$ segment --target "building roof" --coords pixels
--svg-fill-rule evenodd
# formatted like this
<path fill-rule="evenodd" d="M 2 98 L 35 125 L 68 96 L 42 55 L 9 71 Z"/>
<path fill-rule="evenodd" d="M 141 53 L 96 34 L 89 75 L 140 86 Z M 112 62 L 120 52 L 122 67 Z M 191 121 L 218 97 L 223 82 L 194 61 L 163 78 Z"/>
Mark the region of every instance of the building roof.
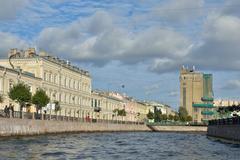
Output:
<path fill-rule="evenodd" d="M 5 70 L 9 72 L 16 73 L 14 74 L 19 74 L 19 73 L 23 76 L 29 77 L 35 79 L 42 80 L 42 78 L 36 77 L 32 74 L 29 74 L 29 72 L 22 72 L 16 69 L 7 68 L 3 66 L 0 66 L 0 70 L 4 71 Z"/>
<path fill-rule="evenodd" d="M 13 60 L 14 59 L 34 59 L 38 58 L 44 60 L 60 65 L 70 70 L 84 75 L 90 77 L 90 73 L 87 71 L 79 68 L 79 67 L 72 65 L 71 64 L 69 61 L 64 60 L 57 57 L 55 57 L 45 54 L 47 53 L 38 55 L 35 51 L 35 49 L 29 49 L 25 51 L 21 50 L 19 51 L 16 49 L 11 49 L 10 53 L 9 53 Z"/>

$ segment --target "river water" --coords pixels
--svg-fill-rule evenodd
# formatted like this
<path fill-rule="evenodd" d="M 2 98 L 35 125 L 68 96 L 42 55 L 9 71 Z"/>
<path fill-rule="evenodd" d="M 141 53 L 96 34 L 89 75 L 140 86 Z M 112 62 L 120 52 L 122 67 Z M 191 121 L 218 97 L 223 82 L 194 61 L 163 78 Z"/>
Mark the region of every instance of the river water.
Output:
<path fill-rule="evenodd" d="M 13 138 L 0 138 L 0 160 L 15 159 L 19 160 L 22 159 L 89 159 L 115 160 L 119 159 L 140 160 L 154 160 L 158 159 L 181 160 L 240 160 L 240 145 L 225 143 L 212 139 L 207 138 L 205 134 L 194 134 L 150 132 L 117 132 L 113 133 L 89 133 L 69 134 L 47 135 L 29 137 Z"/>

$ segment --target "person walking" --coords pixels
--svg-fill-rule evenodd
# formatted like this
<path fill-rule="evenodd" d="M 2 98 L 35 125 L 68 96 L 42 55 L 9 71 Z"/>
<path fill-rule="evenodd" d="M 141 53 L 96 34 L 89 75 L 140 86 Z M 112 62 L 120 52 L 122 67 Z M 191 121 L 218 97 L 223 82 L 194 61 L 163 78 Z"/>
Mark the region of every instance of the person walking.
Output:
<path fill-rule="evenodd" d="M 13 119 L 14 117 L 14 105 L 13 105 L 10 103 L 9 107 L 11 111 L 12 117 Z"/>
<path fill-rule="evenodd" d="M 7 113 L 8 107 L 6 104 L 4 110 L 5 117 L 7 117 Z"/>

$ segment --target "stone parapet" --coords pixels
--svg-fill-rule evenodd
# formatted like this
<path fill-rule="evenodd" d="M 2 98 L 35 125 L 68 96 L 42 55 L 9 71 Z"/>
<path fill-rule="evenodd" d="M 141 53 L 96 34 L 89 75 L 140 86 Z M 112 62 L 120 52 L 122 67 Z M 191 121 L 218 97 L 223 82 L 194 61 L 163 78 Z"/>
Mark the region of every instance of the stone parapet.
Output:
<path fill-rule="evenodd" d="M 132 131 L 152 131 L 146 125 L 134 124 L 120 124 L 104 123 L 100 123 L 78 122 L 62 121 L 46 120 L 41 120 L 19 119 L 14 119 L 0 118 L 0 136 L 6 136 L 35 135 L 51 133 L 80 132 L 103 132 Z"/>

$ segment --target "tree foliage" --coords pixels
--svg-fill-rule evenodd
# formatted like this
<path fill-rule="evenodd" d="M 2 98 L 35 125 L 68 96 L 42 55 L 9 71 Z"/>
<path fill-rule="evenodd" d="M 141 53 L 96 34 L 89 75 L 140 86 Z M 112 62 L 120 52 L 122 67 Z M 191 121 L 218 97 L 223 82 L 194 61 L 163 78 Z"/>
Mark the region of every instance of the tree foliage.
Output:
<path fill-rule="evenodd" d="M 55 112 L 57 112 L 61 110 L 61 105 L 60 107 L 59 101 L 54 101 L 55 107 Z"/>
<path fill-rule="evenodd" d="M 147 113 L 147 118 L 150 119 L 154 119 L 154 113 L 149 110 L 148 115 Z"/>
<path fill-rule="evenodd" d="M 126 112 L 125 109 L 115 109 L 112 111 L 118 115 L 116 116 L 126 116 Z"/>
<path fill-rule="evenodd" d="M 36 107 L 37 111 L 41 109 L 49 103 L 50 99 L 47 95 L 45 91 L 42 89 L 38 89 L 34 95 L 33 95 L 32 99 L 32 103 L 36 105 Z"/>
<path fill-rule="evenodd" d="M 179 121 L 179 116 L 178 115 L 174 115 L 174 121 Z"/>
<path fill-rule="evenodd" d="M 9 94 L 9 98 L 15 101 L 20 104 L 21 107 L 24 107 L 26 103 L 31 102 L 31 96 L 32 96 L 30 91 L 30 87 L 27 85 L 21 82 L 22 83 L 18 83 L 12 86 L 14 87 L 10 88 Z"/>
<path fill-rule="evenodd" d="M 187 108 L 181 107 L 179 107 L 179 117 L 181 121 L 186 121 L 187 119 L 188 113 L 186 109 Z"/>
<path fill-rule="evenodd" d="M 169 120 L 174 120 L 174 116 L 170 114 L 168 117 Z"/>
<path fill-rule="evenodd" d="M 0 94 L 0 103 L 3 103 L 4 99 L 2 94 Z"/>
<path fill-rule="evenodd" d="M 191 122 L 192 120 L 192 118 L 189 114 L 186 119 L 187 122 Z"/>
<path fill-rule="evenodd" d="M 167 118 L 168 118 L 166 114 L 161 114 L 160 116 L 160 120 L 167 120 Z"/>

